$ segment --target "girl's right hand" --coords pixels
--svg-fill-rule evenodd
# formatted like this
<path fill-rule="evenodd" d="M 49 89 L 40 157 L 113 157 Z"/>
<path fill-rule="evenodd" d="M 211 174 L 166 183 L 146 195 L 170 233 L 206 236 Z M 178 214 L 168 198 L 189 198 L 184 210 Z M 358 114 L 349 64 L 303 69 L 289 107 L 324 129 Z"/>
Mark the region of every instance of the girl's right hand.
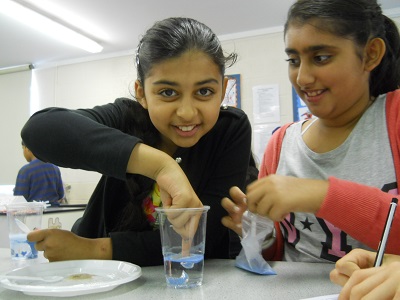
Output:
<path fill-rule="evenodd" d="M 246 194 L 248 209 L 252 212 L 268 218 L 274 221 L 282 221 L 290 212 L 306 212 L 315 214 L 320 208 L 326 196 L 329 186 L 329 182 L 325 180 L 302 178 L 272 174 L 257 180 L 248 185 Z"/>
<path fill-rule="evenodd" d="M 382 267 L 373 267 L 376 255 L 377 253 L 361 249 L 355 249 L 337 261 L 335 268 L 330 275 L 331 281 L 344 287 L 343 288 L 338 299 L 400 299 L 400 257 L 396 255 L 385 254 Z"/>
<path fill-rule="evenodd" d="M 162 205 L 165 209 L 172 208 L 198 208 L 204 206 L 193 189 L 186 175 L 176 161 L 167 154 L 159 150 L 143 144 L 137 144 L 133 150 L 127 168 L 127 172 L 132 173 L 141 174 L 155 180 L 159 186 Z M 174 230 L 180 234 L 183 240 L 190 240 L 192 237 L 193 226 L 197 227 L 199 217 L 189 214 L 181 213 L 168 216 L 169 220 L 174 227 Z"/>
<path fill-rule="evenodd" d="M 172 158 L 169 162 L 166 162 L 157 175 L 155 179 L 159 185 L 161 198 L 164 208 L 195 208 L 203 206 L 200 200 L 197 196 L 185 174 L 181 168 Z"/>
<path fill-rule="evenodd" d="M 203 206 L 199 198 L 198 198 L 185 174 L 177 162 L 170 156 L 164 152 L 144 144 L 137 144 L 132 151 L 127 167 L 127 173 L 140 174 L 155 180 L 160 188 L 161 199 L 164 207 L 169 208 L 176 208 L 199 207 Z"/>
<path fill-rule="evenodd" d="M 376 252 L 374 252 L 362 249 L 354 249 L 346 255 L 337 261 L 335 265 L 335 269 L 331 271 L 330 276 L 331 281 L 339 285 L 344 286 L 348 281 L 354 272 L 364 269 L 373 268 L 376 256 Z M 389 254 L 385 254 L 384 256 L 382 265 L 385 266 L 394 262 L 400 262 L 400 256 Z"/>
<path fill-rule="evenodd" d="M 192 208 L 202 207 L 203 205 L 192 188 L 186 176 L 178 164 L 173 160 L 170 164 L 166 164 L 156 178 L 156 180 L 159 186 L 163 207 L 167 209 Z M 175 231 L 182 236 L 182 255 L 188 255 L 190 249 L 191 241 L 197 229 L 201 214 L 195 214 L 184 211 L 178 214 L 174 213 L 167 213 L 167 216 Z"/>
<path fill-rule="evenodd" d="M 358 270 L 373 267 L 374 262 L 376 253 L 361 249 L 354 249 L 346 255 L 337 261 L 335 265 L 335 269 L 331 271 L 330 276 L 331 281 L 339 285 L 344 286 L 353 273 Z"/>

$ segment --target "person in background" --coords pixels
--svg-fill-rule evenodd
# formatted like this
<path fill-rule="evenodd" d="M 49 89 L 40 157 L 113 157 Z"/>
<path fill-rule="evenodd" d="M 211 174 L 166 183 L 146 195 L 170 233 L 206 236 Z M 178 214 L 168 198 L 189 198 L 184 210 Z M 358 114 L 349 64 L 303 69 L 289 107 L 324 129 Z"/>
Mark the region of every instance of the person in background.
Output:
<path fill-rule="evenodd" d="M 306 104 L 314 119 L 284 125 L 273 134 L 267 145 L 260 168 L 259 179 L 248 186 L 245 194 L 236 187 L 231 190 L 232 202 L 228 197 L 221 201 L 231 216 L 223 219 L 223 224 L 240 233 L 238 225 L 243 211 L 247 209 L 276 221 L 275 244 L 262 252 L 267 260 L 277 260 L 315 262 L 335 262 L 354 248 L 377 249 L 392 198 L 398 194 L 398 183 L 400 179 L 400 60 L 400 37 L 395 23 L 383 14 L 378 3 L 374 0 L 298 0 L 290 8 L 284 30 L 284 37 L 287 56 L 289 78 L 297 93 Z M 392 231 L 385 250 L 389 253 L 400 254 L 400 210 L 394 216 Z"/>
<path fill-rule="evenodd" d="M 142 266 L 163 264 L 162 249 L 155 208 L 159 206 L 176 208 L 208 206 L 205 258 L 233 258 L 238 254 L 239 236 L 221 225 L 220 219 L 226 214 L 220 203 L 221 198 L 228 195 L 230 186 L 237 185 L 244 187 L 251 154 L 251 127 L 247 115 L 241 110 L 233 107 L 221 106 L 227 83 L 225 68 L 236 61 L 236 52 L 225 56 L 217 36 L 206 25 L 189 18 L 169 18 L 158 22 L 145 33 L 139 44 L 136 55 L 137 77 L 135 84 L 135 99 L 119 98 L 112 103 L 88 109 L 70 110 L 62 108 L 51 108 L 43 110 L 33 115 L 22 130 L 22 136 L 38 157 L 65 167 L 89 170 L 103 174 L 89 201 L 82 218 L 74 227 L 74 233 L 60 230 L 42 230 L 29 233 L 28 238 L 51 261 L 74 259 L 112 259 L 126 261 Z M 178 230 L 183 224 L 173 224 Z"/>
<path fill-rule="evenodd" d="M 28 163 L 19 170 L 16 180 L 14 191 L 14 196 L 23 196 L 28 202 L 37 201 L 47 201 L 54 206 L 59 204 L 64 199 L 64 189 L 60 169 L 54 164 L 44 162 L 36 158 L 30 149 L 22 142 L 23 155 Z"/>
<path fill-rule="evenodd" d="M 381 267 L 373 267 L 377 253 L 361 249 L 355 249 L 336 262 L 335 269 L 331 271 L 330 277 L 332 282 L 344 287 L 339 296 L 339 300 L 344 299 L 400 299 L 400 256 L 388 254 L 384 255 L 383 263 Z"/>

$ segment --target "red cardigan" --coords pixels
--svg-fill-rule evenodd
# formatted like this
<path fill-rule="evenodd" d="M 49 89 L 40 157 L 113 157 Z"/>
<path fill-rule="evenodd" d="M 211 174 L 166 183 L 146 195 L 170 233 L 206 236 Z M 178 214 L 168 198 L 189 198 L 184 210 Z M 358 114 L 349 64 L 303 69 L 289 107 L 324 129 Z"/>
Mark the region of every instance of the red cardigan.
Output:
<path fill-rule="evenodd" d="M 373 249 L 377 249 L 382 233 L 386 219 L 390 203 L 394 195 L 384 192 L 377 188 L 363 185 L 353 182 L 333 177 L 329 177 L 329 189 L 321 207 L 316 214 L 317 217 L 324 219 L 341 229 L 351 236 Z M 400 184 L 400 89 L 387 94 L 386 101 L 386 113 L 388 133 L 392 151 L 397 183 Z M 259 178 L 275 173 L 278 167 L 280 152 L 286 129 L 291 123 L 283 126 L 274 133 L 267 145 L 260 168 Z M 397 210 L 393 221 L 390 236 L 386 248 L 386 253 L 400 254 L 400 209 Z M 268 260 L 281 260 L 283 255 L 284 242 L 282 233 L 280 229 L 279 222 L 275 223 L 276 233 L 276 241 L 275 246 L 263 252 L 264 258 Z"/>

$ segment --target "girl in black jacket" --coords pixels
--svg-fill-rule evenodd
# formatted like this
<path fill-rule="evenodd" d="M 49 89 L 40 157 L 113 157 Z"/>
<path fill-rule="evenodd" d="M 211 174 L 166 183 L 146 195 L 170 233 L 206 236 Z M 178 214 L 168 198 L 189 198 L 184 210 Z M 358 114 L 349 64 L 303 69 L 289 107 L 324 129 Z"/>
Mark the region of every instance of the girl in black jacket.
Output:
<path fill-rule="evenodd" d="M 221 199 L 228 195 L 230 186 L 244 187 L 251 154 L 251 126 L 245 113 L 237 108 L 220 106 L 224 97 L 227 80 L 224 76 L 226 66 L 236 62 L 236 53 L 225 57 L 216 35 L 205 25 L 195 20 L 186 18 L 169 18 L 157 23 L 146 32 L 139 44 L 136 55 L 137 77 L 135 84 L 135 99 L 118 99 L 112 103 L 89 109 L 70 110 L 59 108 L 45 109 L 33 115 L 22 130 L 22 138 L 37 157 L 63 167 L 75 168 L 99 172 L 103 175 L 88 203 L 83 217 L 73 228 L 75 234 L 68 231 L 46 229 L 30 233 L 27 239 L 37 242 L 36 246 L 51 261 L 74 259 L 111 259 L 128 261 L 143 266 L 162 264 L 161 242 L 154 208 L 160 205 L 167 207 L 197 207 L 208 204 L 211 208 L 208 213 L 205 258 L 232 258 L 239 252 L 240 246 L 238 236 L 223 226 L 220 220 L 226 213 L 220 204 Z"/>

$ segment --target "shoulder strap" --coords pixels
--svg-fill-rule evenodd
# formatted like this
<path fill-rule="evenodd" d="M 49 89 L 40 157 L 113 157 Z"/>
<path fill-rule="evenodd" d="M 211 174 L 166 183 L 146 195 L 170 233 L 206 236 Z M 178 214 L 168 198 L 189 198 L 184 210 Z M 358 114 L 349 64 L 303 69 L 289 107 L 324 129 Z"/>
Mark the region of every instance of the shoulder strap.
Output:
<path fill-rule="evenodd" d="M 278 166 L 281 149 L 282 144 L 284 136 L 285 136 L 286 130 L 289 126 L 293 124 L 293 122 L 284 125 L 276 131 L 273 138 L 277 141 L 270 145 L 274 148 L 270 149 L 266 149 L 273 152 L 272 157 L 271 165 L 270 163 L 271 169 L 267 173 L 271 174 L 275 173 Z"/>

